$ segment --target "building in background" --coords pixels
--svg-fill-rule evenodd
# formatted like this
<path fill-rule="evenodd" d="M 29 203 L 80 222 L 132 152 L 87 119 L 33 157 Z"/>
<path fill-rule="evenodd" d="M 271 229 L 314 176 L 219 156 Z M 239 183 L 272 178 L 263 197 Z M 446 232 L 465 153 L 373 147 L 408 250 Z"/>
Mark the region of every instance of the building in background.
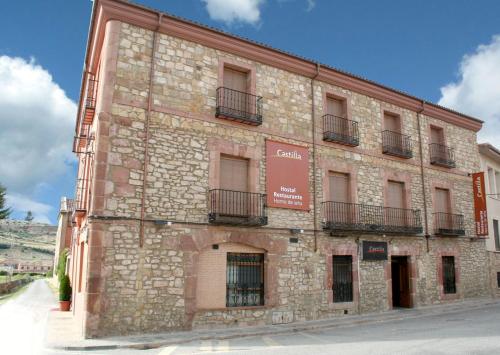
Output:
<path fill-rule="evenodd" d="M 347 73 L 160 12 L 119 0 L 94 0 L 74 145 L 79 161 L 71 263 L 74 314 L 81 319 L 85 337 L 212 327 L 286 323 L 454 301 L 489 295 L 488 259 L 484 239 L 475 238 L 471 173 L 480 170 L 476 134 L 483 122 Z"/>
<path fill-rule="evenodd" d="M 73 218 L 74 208 L 74 200 L 63 197 L 61 199 L 56 238 L 56 244 L 54 258 L 53 270 L 57 272 L 57 267 L 59 262 L 59 258 L 62 252 L 66 249 L 71 250 L 71 244 L 73 228 L 71 219 Z"/>
<path fill-rule="evenodd" d="M 489 234 L 486 240 L 486 247 L 490 255 L 492 279 L 492 289 L 495 296 L 500 296 L 500 229 L 499 225 L 500 221 L 500 151 L 488 143 L 479 144 L 479 149 L 481 164 L 481 169 L 484 173 L 485 177 L 485 183 L 487 199 L 488 229 Z"/>

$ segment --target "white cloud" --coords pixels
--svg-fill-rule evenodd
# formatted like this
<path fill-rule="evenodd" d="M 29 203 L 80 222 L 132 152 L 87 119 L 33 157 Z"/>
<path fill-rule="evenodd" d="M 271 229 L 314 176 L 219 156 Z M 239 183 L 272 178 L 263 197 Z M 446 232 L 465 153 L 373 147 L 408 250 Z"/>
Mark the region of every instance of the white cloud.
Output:
<path fill-rule="evenodd" d="M 450 83 L 440 89 L 442 96 L 439 102 L 439 104 L 476 117 L 485 121 L 483 128 L 479 133 L 479 141 L 484 142 L 488 142 L 500 149 L 500 35 L 495 35 L 490 44 L 478 46 L 475 52 L 464 56 L 460 64 L 459 72 L 460 76 L 458 81 L 454 83 Z"/>
<path fill-rule="evenodd" d="M 0 56 L 0 181 L 11 191 L 19 193 L 28 193 L 35 189 L 37 185 L 48 182 L 68 171 L 68 162 L 74 159 L 71 148 L 76 110 L 76 105 L 52 79 L 51 75 L 32 60 L 28 62 L 21 58 L 14 58 L 6 56 Z"/>
<path fill-rule="evenodd" d="M 51 224 L 50 219 L 48 216 L 52 209 L 53 208 L 49 205 L 34 201 L 27 197 L 21 195 L 15 194 L 7 194 L 7 205 L 17 211 L 25 213 L 25 212 L 30 211 L 33 213 L 34 219 L 35 222 Z"/>
<path fill-rule="evenodd" d="M 315 6 L 316 5 L 315 0 L 307 0 L 307 8 L 306 10 L 307 12 L 312 11 Z"/>
<path fill-rule="evenodd" d="M 201 0 L 206 4 L 206 8 L 211 19 L 224 22 L 228 25 L 238 22 L 246 23 L 256 25 L 260 22 L 260 16 L 261 14 L 260 7 L 264 4 L 265 0 Z"/>
<path fill-rule="evenodd" d="M 6 56 L 0 56 L 0 182 L 7 187 L 8 193 L 17 205 L 12 207 L 17 210 L 20 199 L 33 194 L 37 189 L 51 183 L 57 178 L 71 171 L 70 162 L 74 161 L 74 157 L 71 151 L 71 147 L 76 111 L 76 105 L 53 80 L 50 74 L 33 60 L 27 61 L 23 59 Z M 44 213 L 41 205 L 32 205 L 38 208 L 42 220 Z"/>

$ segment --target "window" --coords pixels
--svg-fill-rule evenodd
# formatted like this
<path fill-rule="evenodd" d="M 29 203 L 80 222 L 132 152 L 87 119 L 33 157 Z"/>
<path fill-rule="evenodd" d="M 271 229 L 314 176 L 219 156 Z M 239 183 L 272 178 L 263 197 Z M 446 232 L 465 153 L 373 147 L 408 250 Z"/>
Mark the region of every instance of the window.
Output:
<path fill-rule="evenodd" d="M 399 133 L 401 132 L 401 125 L 400 116 L 386 112 L 384 112 L 384 129 L 388 131 Z"/>
<path fill-rule="evenodd" d="M 407 224 L 407 214 L 406 216 L 405 186 L 404 182 L 388 181 L 387 190 L 387 205 L 385 210 L 385 214 L 386 224 L 390 226 L 403 226 Z"/>
<path fill-rule="evenodd" d="M 229 156 L 222 155 L 220 159 L 220 188 L 225 190 L 240 191 L 246 192 L 248 189 L 248 160 Z"/>
<path fill-rule="evenodd" d="M 500 288 L 500 272 L 497 272 L 497 287 Z"/>
<path fill-rule="evenodd" d="M 224 87 L 237 91 L 246 93 L 248 88 L 248 76 L 246 72 L 239 71 L 228 67 L 224 67 L 223 82 Z"/>
<path fill-rule="evenodd" d="M 437 144 L 444 145 L 444 133 L 443 129 L 439 127 L 431 126 L 430 130 L 431 134 L 431 143 L 433 144 Z"/>
<path fill-rule="evenodd" d="M 225 156 L 221 156 L 220 163 L 220 187 L 221 191 L 218 197 L 219 201 L 219 212 L 222 214 L 237 216 L 248 216 L 251 201 L 247 192 L 249 183 L 248 180 L 248 160 Z"/>
<path fill-rule="evenodd" d="M 347 108 L 346 101 L 345 99 L 341 99 L 328 96 L 326 99 L 326 114 L 336 116 L 336 117 L 347 118 Z"/>
<path fill-rule="evenodd" d="M 352 256 L 334 256 L 332 261 L 333 265 L 333 302 L 353 302 L 353 294 L 352 271 Z"/>
<path fill-rule="evenodd" d="M 500 251 L 500 236 L 499 225 L 498 220 L 494 219 L 493 220 L 493 226 L 495 245 L 495 249 L 498 251 Z"/>
<path fill-rule="evenodd" d="M 226 299 L 226 307 L 259 306 L 264 305 L 264 254 L 258 253 L 227 253 Z"/>
<path fill-rule="evenodd" d="M 449 190 L 448 189 L 436 188 L 435 193 L 435 212 L 448 213 L 452 212 L 451 211 L 450 200 Z"/>
<path fill-rule="evenodd" d="M 354 217 L 354 211 L 350 199 L 350 178 L 349 174 L 330 172 L 329 175 L 329 199 L 331 202 L 325 207 L 325 216 L 328 221 L 339 223 L 349 223 Z"/>
<path fill-rule="evenodd" d="M 442 256 L 443 282 L 443 290 L 445 294 L 456 294 L 455 268 L 455 263 L 454 256 Z"/>
<path fill-rule="evenodd" d="M 349 202 L 349 194 L 350 190 L 349 185 L 350 185 L 349 180 L 349 174 L 342 173 L 330 172 L 329 175 L 329 200 L 337 202 L 342 202 L 346 203 Z"/>

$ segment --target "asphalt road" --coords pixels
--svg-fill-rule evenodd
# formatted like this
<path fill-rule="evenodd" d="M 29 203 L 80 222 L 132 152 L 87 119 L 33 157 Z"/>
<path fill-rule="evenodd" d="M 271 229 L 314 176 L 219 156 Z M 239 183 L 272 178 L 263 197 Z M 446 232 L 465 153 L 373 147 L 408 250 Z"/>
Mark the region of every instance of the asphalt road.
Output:
<path fill-rule="evenodd" d="M 466 354 L 500 354 L 500 303 L 494 304 L 471 310 L 427 316 L 396 321 L 314 331 L 297 332 L 286 335 L 275 335 L 225 340 L 200 341 L 157 349 L 145 350 L 129 350 L 69 352 L 51 350 L 43 348 L 47 315 L 50 309 L 56 306 L 56 299 L 44 280 L 39 280 L 32 283 L 24 294 L 0 306 L 0 355 L 16 354 L 71 355 L 87 354 L 92 355 L 170 355 L 215 353 L 230 354 L 325 354 Z"/>

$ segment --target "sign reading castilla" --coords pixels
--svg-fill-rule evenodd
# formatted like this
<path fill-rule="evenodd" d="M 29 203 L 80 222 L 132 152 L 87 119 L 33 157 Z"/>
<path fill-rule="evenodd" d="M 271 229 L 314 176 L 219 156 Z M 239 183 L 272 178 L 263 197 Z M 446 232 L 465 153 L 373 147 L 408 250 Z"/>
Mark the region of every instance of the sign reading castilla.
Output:
<path fill-rule="evenodd" d="M 309 153 L 307 148 L 295 145 L 268 140 L 266 140 L 266 170 L 267 192 L 267 203 L 269 207 L 287 208 L 301 210 L 309 210 Z"/>
<path fill-rule="evenodd" d="M 472 174 L 473 183 L 474 201 L 476 236 L 488 236 L 488 224 L 487 211 L 486 198 L 485 185 L 484 172 L 480 172 Z"/>
<path fill-rule="evenodd" d="M 376 260 L 374 261 L 383 260 L 388 260 L 388 249 L 387 242 L 371 241 L 362 241 L 362 256 L 363 260 Z"/>

